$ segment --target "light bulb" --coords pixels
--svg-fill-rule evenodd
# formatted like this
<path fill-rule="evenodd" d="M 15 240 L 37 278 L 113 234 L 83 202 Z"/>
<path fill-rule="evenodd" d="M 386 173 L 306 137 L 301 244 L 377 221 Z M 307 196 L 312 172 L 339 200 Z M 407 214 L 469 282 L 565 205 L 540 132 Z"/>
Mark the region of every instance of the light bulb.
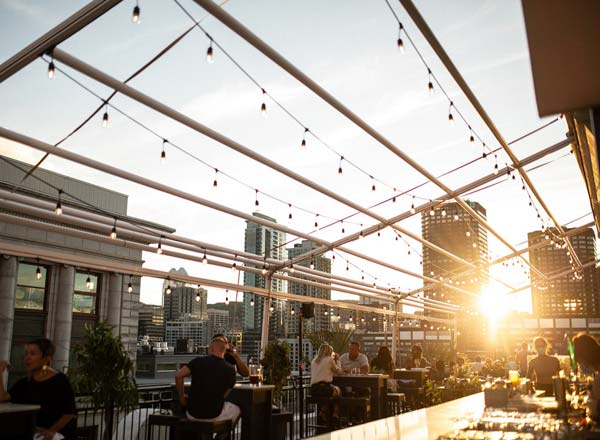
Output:
<path fill-rule="evenodd" d="M 48 66 L 48 78 L 52 80 L 53 79 L 55 78 L 55 65 L 53 61 L 51 61 Z"/>
<path fill-rule="evenodd" d="M 267 113 L 267 109 L 266 104 L 264 101 L 261 105 L 261 113 L 263 117 L 266 117 Z"/>
<path fill-rule="evenodd" d="M 454 118 L 452 113 L 450 112 L 448 116 L 449 123 L 452 125 L 454 124 Z"/>
<path fill-rule="evenodd" d="M 273 312 L 274 311 L 274 307 L 272 303 L 271 304 L 269 308 L 270 312 Z"/>
<path fill-rule="evenodd" d="M 402 38 L 399 37 L 397 40 L 397 46 L 401 53 L 404 53 L 404 46 Z"/>
<path fill-rule="evenodd" d="M 55 208 L 55 214 L 57 215 L 61 215 L 63 211 L 62 210 L 62 206 L 60 201 L 58 201 Z"/>
<path fill-rule="evenodd" d="M 133 287 L 131 282 L 128 283 L 128 288 L 127 288 L 129 293 L 131 293 L 133 291 Z"/>
<path fill-rule="evenodd" d="M 160 242 L 159 241 L 158 246 L 156 250 L 156 253 L 160 255 L 163 251 L 162 250 L 162 246 Z"/>
<path fill-rule="evenodd" d="M 206 59 L 209 64 L 213 64 L 214 62 L 213 50 L 212 45 L 212 40 L 211 43 L 208 49 L 207 48 Z"/>
<path fill-rule="evenodd" d="M 262 271 L 261 269 L 261 273 L 262 275 L 266 275 L 268 271 L 267 270 L 266 266 L 263 266 Z"/>
<path fill-rule="evenodd" d="M 433 208 L 432 208 L 429 213 L 430 216 L 435 216 L 435 212 Z"/>
<path fill-rule="evenodd" d="M 416 212 L 414 203 L 413 202 L 410 209 L 410 213 L 412 214 L 416 214 L 414 213 Z"/>
<path fill-rule="evenodd" d="M 202 263 L 206 265 L 207 263 L 208 265 L 208 262 L 206 252 L 205 252 L 203 256 Z"/>
<path fill-rule="evenodd" d="M 132 22 L 138 24 L 140 23 L 140 9 L 137 3 L 133 10 L 132 18 Z"/>
<path fill-rule="evenodd" d="M 292 308 L 290 312 L 291 315 L 295 315 L 295 308 Z"/>
<path fill-rule="evenodd" d="M 305 148 L 306 146 L 306 141 L 304 137 L 301 142 L 301 149 Z"/>
<path fill-rule="evenodd" d="M 196 302 L 200 302 L 201 296 L 200 298 L 200 293 L 198 292 L 195 298 Z"/>
<path fill-rule="evenodd" d="M 441 211 L 441 216 L 444 217 L 446 216 L 446 211 L 444 210 Z"/>
<path fill-rule="evenodd" d="M 360 230 L 359 237 L 357 238 L 361 239 L 364 238 L 363 232 L 361 231 Z"/>
<path fill-rule="evenodd" d="M 91 280 L 89 276 L 88 276 L 86 280 L 86 288 L 89 289 L 91 288 Z"/>
<path fill-rule="evenodd" d="M 110 234 L 110 238 L 112 239 L 116 239 L 117 237 L 117 232 L 116 227 L 113 226 L 113 227 Z"/>
<path fill-rule="evenodd" d="M 109 116 L 107 111 L 106 109 L 103 115 L 102 122 L 102 127 L 107 128 L 109 124 Z"/>
<path fill-rule="evenodd" d="M 434 89 L 433 84 L 430 80 L 428 83 L 428 89 L 430 94 L 432 95 L 434 93 Z"/>
<path fill-rule="evenodd" d="M 231 267 L 231 268 L 234 273 L 237 269 L 237 263 L 235 262 L 234 261 Z"/>
<path fill-rule="evenodd" d="M 473 134 L 471 134 L 469 140 L 471 143 L 474 143 L 475 140 Z"/>
<path fill-rule="evenodd" d="M 35 277 L 38 281 L 39 280 L 42 278 L 42 275 L 40 267 L 38 266 L 36 270 Z"/>
<path fill-rule="evenodd" d="M 293 273 L 291 274 L 295 273 L 295 266 L 294 268 L 293 264 L 291 264 L 290 269 L 290 273 Z"/>
<path fill-rule="evenodd" d="M 353 320 L 352 316 L 349 316 L 349 322 L 352 322 Z"/>
<path fill-rule="evenodd" d="M 254 300 L 255 299 L 251 299 L 250 304 L 250 306 L 254 306 L 255 305 Z"/>
<path fill-rule="evenodd" d="M 228 305 L 229 304 L 229 300 L 227 295 L 225 299 L 225 304 Z"/>
<path fill-rule="evenodd" d="M 310 265 L 310 269 L 314 269 L 315 267 L 314 261 L 311 261 Z"/>
<path fill-rule="evenodd" d="M 167 295 L 171 294 L 172 290 L 170 284 L 169 284 L 166 289 L 166 291 L 165 291 Z"/>

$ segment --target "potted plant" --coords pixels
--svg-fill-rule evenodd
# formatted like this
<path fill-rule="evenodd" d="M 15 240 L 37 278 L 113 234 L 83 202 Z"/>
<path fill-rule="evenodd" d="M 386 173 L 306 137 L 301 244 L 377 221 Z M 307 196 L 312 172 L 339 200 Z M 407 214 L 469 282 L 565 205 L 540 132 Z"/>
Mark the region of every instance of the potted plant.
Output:
<path fill-rule="evenodd" d="M 280 407 L 282 389 L 291 373 L 291 363 L 289 358 L 290 346 L 285 340 L 274 340 L 267 345 L 264 356 L 261 360 L 261 364 L 263 367 L 263 377 L 266 384 L 274 385 L 273 400 L 276 405 Z"/>
<path fill-rule="evenodd" d="M 104 422 L 105 426 L 104 439 L 112 438 L 114 415 L 115 409 L 132 407 L 138 404 L 138 394 L 134 376 L 134 366 L 119 338 L 114 336 L 110 325 L 104 322 L 99 322 L 92 326 L 86 326 L 83 343 L 75 347 L 75 367 L 70 370 L 70 379 L 76 392 L 88 396 L 92 405 L 96 408 L 104 408 Z"/>

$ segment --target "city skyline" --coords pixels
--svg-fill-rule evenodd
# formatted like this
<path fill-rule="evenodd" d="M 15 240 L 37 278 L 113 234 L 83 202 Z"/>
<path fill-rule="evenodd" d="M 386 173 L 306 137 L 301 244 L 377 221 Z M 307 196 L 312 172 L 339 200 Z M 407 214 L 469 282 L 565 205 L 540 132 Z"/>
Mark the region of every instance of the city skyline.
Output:
<path fill-rule="evenodd" d="M 448 105 L 439 92 L 427 97 L 427 76 L 415 53 L 409 47 L 403 55 L 396 49 L 397 28 L 384 3 L 373 6 L 351 3 L 341 13 L 331 14 L 333 6 L 320 5 L 298 12 L 261 2 L 254 9 L 231 1 L 225 8 L 271 43 L 277 41 L 281 51 L 437 175 L 481 155 L 481 146 L 468 143 L 469 133 L 459 123 L 448 125 Z M 269 101 L 267 118 L 260 117 L 261 94 L 254 91 L 217 49 L 213 66 L 202 59 L 208 43 L 198 33 L 186 41 L 133 84 L 239 140 L 258 149 L 289 168 L 301 170 L 311 178 L 366 206 L 392 194 L 380 186 L 371 192 L 372 182 L 327 151 L 310 136 L 303 152 L 299 146 L 303 134 Z M 417 5 L 457 62 L 506 137 L 511 140 L 547 122 L 536 115 L 528 56 L 519 2 L 503 4 L 466 2 L 449 7 L 417 1 Z M 98 118 L 65 144 L 65 148 L 86 152 L 97 159 L 112 163 L 118 162 L 158 180 L 249 212 L 256 209 L 254 191 L 244 189 L 168 148 L 165 166 L 159 166 L 161 144 L 111 109 L 109 129 L 103 129 Z M 404 190 L 423 180 L 412 171 L 243 44 L 212 19 L 205 21 L 211 33 L 258 75 L 271 92 L 306 120 L 306 124 L 347 158 L 372 171 L 375 176 Z M 64 49 L 123 78 L 190 24 L 176 7 L 142 4 L 142 23 L 138 26 L 130 24 L 131 5 L 122 4 L 64 44 Z M 0 93 L 6 105 L 0 111 L 7 127 L 51 142 L 68 132 L 97 103 L 59 73 L 52 83 L 47 82 L 45 63 L 38 61 L 3 84 Z M 149 191 L 50 157 L 45 166 L 128 194 L 131 214 L 177 228 L 176 233 L 240 249 L 244 222 Z M 148 123 L 176 143 L 196 148 L 211 163 L 258 188 L 320 213 L 320 223 L 349 214 L 349 210 L 221 148 L 120 97 L 114 103 Z M 551 156 L 550 164 L 530 174 L 561 223 L 566 223 L 589 212 L 587 196 L 575 159 L 562 151 Z M 539 222 L 517 183 L 506 177 L 503 183 L 469 197 L 487 207 L 489 221 L 512 243 L 526 242 L 528 232 L 539 229 Z M 5 1 L 0 4 L 11 38 L 2 39 L 0 57 L 4 59 L 49 28 L 47 13 L 56 23 L 82 4 L 59 3 L 53 12 Z M 353 244 L 351 248 L 380 256 L 412 271 L 420 272 L 419 258 L 404 243 L 395 241 L 392 232 L 384 229 L 381 237 L 372 236 Z M 418 32 L 400 8 L 405 25 L 455 103 L 491 146 L 494 142 Z M 165 269 L 186 265 L 190 273 L 236 282 L 231 272 L 144 252 L 147 266 Z M 520 158 L 562 139 L 567 127 L 560 121 L 514 146 Z M 420 281 L 351 258 L 365 273 L 406 290 L 422 287 Z M 444 183 L 455 188 L 493 170 L 493 157 L 444 178 Z M 283 222 L 288 218 L 288 208 L 261 196 L 259 210 Z M 41 154 L 2 141 L 0 151 L 34 164 Z M 158 303 L 161 297 L 161 280 L 142 279 L 142 300 Z M 381 215 L 392 216 L 409 208 L 414 199 L 404 196 L 377 209 Z M 291 226 L 308 232 L 313 229 L 315 217 L 295 209 Z M 496 267 L 490 272 L 514 285 L 526 280 L 512 268 Z M 371 222 L 361 215 L 347 222 L 345 235 Z M 440 196 L 430 185 L 417 192 L 417 203 Z M 401 222 L 401 226 L 418 234 L 421 226 L 417 215 Z M 339 224 L 317 234 L 326 239 L 336 239 L 343 235 Z M 495 238 L 490 238 L 490 256 L 508 253 Z M 143 41 L 148 42 L 124 63 L 116 62 L 118 54 L 129 53 Z M 528 292 L 515 295 L 514 304 L 528 308 Z M 286 33 L 292 16 L 302 17 L 295 33 Z M 224 291 L 209 291 L 209 302 L 223 301 Z M 311 27 L 328 23 L 320 37 L 305 31 Z M 190 68 L 180 72 L 172 69 L 189 58 Z M 192 84 L 185 94 L 172 85 L 184 82 Z M 337 262 L 331 272 L 346 275 L 343 263 Z M 199 17 L 204 13 L 189 2 L 184 4 Z M 351 276 L 360 280 L 361 270 L 351 268 Z M 93 42 L 98 34 L 105 35 L 102 46 Z M 269 14 L 268 18 L 255 16 L 263 7 Z M 68 108 L 61 105 L 64 96 L 72 97 Z M 86 80 L 99 94 L 107 91 Z M 268 19 L 274 24 L 268 30 L 264 25 Z M 156 23 L 170 23 L 159 30 Z M 472 32 L 478 39 L 465 39 Z M 316 48 L 309 55 L 304 47 Z M 412 248 L 421 246 L 410 239 Z"/>

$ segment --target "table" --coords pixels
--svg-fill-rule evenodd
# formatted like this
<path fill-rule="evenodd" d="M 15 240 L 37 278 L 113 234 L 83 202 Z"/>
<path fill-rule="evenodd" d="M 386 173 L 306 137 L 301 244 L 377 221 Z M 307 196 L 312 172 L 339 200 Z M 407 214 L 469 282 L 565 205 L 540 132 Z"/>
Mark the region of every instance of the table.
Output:
<path fill-rule="evenodd" d="M 316 440 L 357 440 L 361 439 L 370 440 L 379 440 L 397 438 L 408 440 L 435 440 L 441 435 L 445 434 L 453 429 L 456 417 L 481 417 L 484 410 L 484 398 L 483 393 L 477 393 L 457 400 L 383 419 L 345 429 L 332 432 L 315 437 Z"/>
<path fill-rule="evenodd" d="M 30 440 L 33 436 L 36 423 L 36 416 L 40 409 L 40 405 L 18 404 L 7 402 L 9 403 L 0 403 L 0 438 L 5 439 L 26 439 Z"/>
<path fill-rule="evenodd" d="M 236 384 L 226 399 L 240 407 L 242 416 L 241 421 L 241 440 L 260 439 L 268 439 L 270 435 L 271 427 L 272 403 L 273 385 L 264 385 L 256 386 L 244 384 Z"/>
<path fill-rule="evenodd" d="M 358 375 L 354 376 L 346 375 L 334 376 L 333 380 L 333 384 L 339 386 L 344 392 L 344 387 L 361 388 L 369 388 L 371 391 L 371 419 L 376 420 L 386 416 L 387 415 L 386 406 L 387 380 L 389 376 L 382 374 L 369 374 L 367 375 Z"/>

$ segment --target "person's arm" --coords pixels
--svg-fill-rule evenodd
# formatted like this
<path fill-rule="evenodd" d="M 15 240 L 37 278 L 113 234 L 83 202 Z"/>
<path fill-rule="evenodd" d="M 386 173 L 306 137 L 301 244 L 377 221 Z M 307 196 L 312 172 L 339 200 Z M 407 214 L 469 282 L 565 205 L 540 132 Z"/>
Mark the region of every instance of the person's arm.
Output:
<path fill-rule="evenodd" d="M 343 374 L 343 371 L 339 362 L 339 355 L 336 354 L 335 356 L 336 357 L 331 359 L 331 369 L 334 374 L 334 375 L 338 375 Z"/>
<path fill-rule="evenodd" d="M 8 366 L 8 362 L 6 361 L 0 361 L 0 402 L 5 402 L 10 401 L 10 395 L 6 390 L 4 386 L 3 376 Z"/>
<path fill-rule="evenodd" d="M 535 358 L 531 360 L 528 365 L 526 377 L 527 378 L 531 380 L 533 379 L 534 371 L 534 362 Z"/>
<path fill-rule="evenodd" d="M 50 428 L 46 429 L 42 429 L 41 431 L 44 437 L 44 440 L 52 440 L 55 434 L 64 428 L 70 421 L 77 416 L 74 414 L 65 414 L 55 422 Z"/>
<path fill-rule="evenodd" d="M 228 351 L 228 352 L 235 361 L 237 369 L 237 372 L 243 377 L 248 377 L 250 372 L 247 366 L 241 358 L 237 353 L 237 352 L 232 349 Z"/>
<path fill-rule="evenodd" d="M 362 361 L 361 359 L 360 373 L 363 374 L 368 374 L 369 372 L 369 362 L 367 357 L 363 354 L 361 357 Z"/>
<path fill-rule="evenodd" d="M 351 369 L 346 366 L 344 366 L 344 362 L 346 354 L 343 354 L 340 358 L 340 365 L 342 369 L 343 373 L 350 373 Z"/>
<path fill-rule="evenodd" d="M 185 394 L 184 383 L 185 377 L 191 376 L 191 371 L 188 366 L 183 366 L 175 375 L 176 388 L 178 393 L 180 403 L 183 408 L 187 407 L 187 398 Z"/>

